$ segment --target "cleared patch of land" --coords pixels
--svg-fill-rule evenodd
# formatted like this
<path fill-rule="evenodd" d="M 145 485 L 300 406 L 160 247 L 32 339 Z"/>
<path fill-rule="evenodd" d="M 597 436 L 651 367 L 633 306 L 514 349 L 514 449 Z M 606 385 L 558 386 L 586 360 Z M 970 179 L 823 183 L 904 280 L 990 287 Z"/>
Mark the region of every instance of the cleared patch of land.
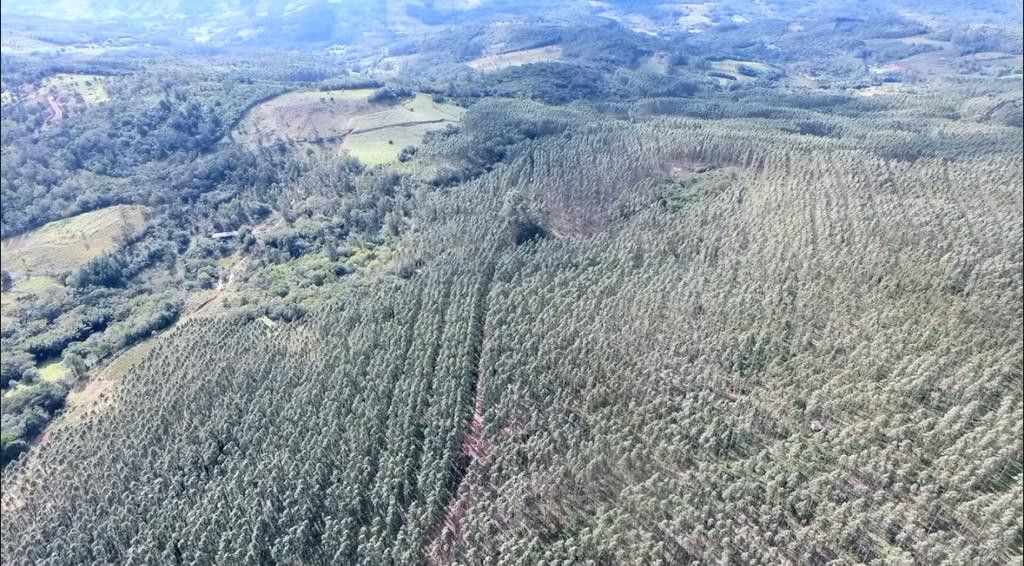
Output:
<path fill-rule="evenodd" d="M 887 64 L 871 69 L 877 73 L 903 73 L 909 82 L 958 80 L 964 76 L 997 77 L 1019 75 L 1019 71 L 1024 63 L 1024 55 L 998 51 L 988 51 L 961 55 L 959 49 L 950 41 L 937 39 L 923 35 L 919 35 L 892 39 L 867 39 L 866 44 L 873 49 L 884 50 L 904 46 L 929 46 L 931 50 L 893 60 Z"/>
<path fill-rule="evenodd" d="M 123 50 L 129 47 L 122 45 L 102 45 L 94 43 L 82 43 L 70 45 L 61 45 L 18 33 L 3 33 L 0 43 L 0 52 L 7 54 L 30 54 L 34 53 L 47 54 L 57 53 L 78 56 L 95 56 L 114 51 Z"/>
<path fill-rule="evenodd" d="M 671 66 L 669 54 L 663 52 L 659 52 L 650 56 L 641 64 L 640 69 L 645 71 L 663 74 L 667 73 Z"/>
<path fill-rule="evenodd" d="M 5 90 L 0 95 L 0 100 L 4 104 L 9 104 L 20 100 L 32 103 L 39 103 L 50 107 L 52 122 L 64 117 L 65 110 L 73 113 L 86 107 L 104 102 L 111 99 L 106 87 L 109 77 L 93 74 L 57 73 L 41 79 L 37 86 L 25 85 L 17 89 Z"/>
<path fill-rule="evenodd" d="M 434 0 L 434 6 L 435 8 L 442 11 L 461 11 L 470 10 L 478 7 L 482 4 L 481 0 Z"/>
<path fill-rule="evenodd" d="M 27 277 L 15 277 L 14 284 L 11 290 L 0 294 L 0 327 L 5 331 L 12 325 L 17 323 L 17 318 L 12 316 L 14 311 L 22 301 L 31 301 L 35 296 L 49 295 L 62 292 L 64 287 L 50 276 L 29 276 Z M 4 262 L 4 269 L 9 268 Z"/>
<path fill-rule="evenodd" d="M 657 23 L 649 17 L 641 14 L 631 14 L 633 13 L 620 16 L 614 18 L 632 31 L 649 35 L 656 36 L 659 28 Z"/>
<path fill-rule="evenodd" d="M 412 6 L 423 7 L 427 0 L 385 0 L 386 19 L 388 28 L 399 34 L 410 35 L 443 29 L 444 26 L 427 24 L 410 14 L 408 8 Z M 435 7 L 438 7 L 438 3 L 434 3 Z"/>
<path fill-rule="evenodd" d="M 589 0 L 588 5 L 597 16 L 613 20 L 635 32 L 654 36 L 665 30 L 700 32 L 706 27 L 714 23 L 711 13 L 714 3 L 654 3 L 649 6 L 652 10 L 640 13 L 627 7 L 599 0 Z"/>
<path fill-rule="evenodd" d="M 0 51 L 6 54 L 20 54 L 38 52 L 53 52 L 59 49 L 58 45 L 30 37 L 4 33 L 0 45 Z"/>
<path fill-rule="evenodd" d="M 352 129 L 348 122 L 355 116 L 374 111 L 377 107 L 367 101 L 374 89 L 351 89 L 347 90 L 313 91 L 296 91 L 283 94 L 262 103 L 249 110 L 230 135 L 235 141 L 251 147 L 270 145 L 283 141 L 294 143 L 310 143 L 342 137 Z"/>
<path fill-rule="evenodd" d="M 53 289 L 62 287 L 54 278 L 44 275 L 38 275 L 36 276 L 29 276 L 16 280 L 14 286 L 9 294 L 14 295 L 22 295 L 44 293 Z"/>
<path fill-rule="evenodd" d="M 752 81 L 763 75 L 774 72 L 775 68 L 765 63 L 753 61 L 730 59 L 725 59 L 712 62 L 711 66 L 714 72 L 723 73 L 732 77 L 732 79 L 716 76 L 721 82 L 742 81 Z"/>
<path fill-rule="evenodd" d="M 893 64 L 903 70 L 910 71 L 930 79 L 939 78 L 950 78 L 958 73 L 957 68 L 961 63 L 971 62 L 975 64 L 979 72 L 992 67 L 1005 66 L 1010 69 L 1020 67 L 1021 57 L 1017 55 L 1005 53 L 988 53 L 980 57 L 976 54 L 959 57 L 953 52 L 945 50 L 937 50 L 919 54 L 898 61 Z"/>
<path fill-rule="evenodd" d="M 710 15 L 710 11 L 713 6 L 713 3 L 683 3 L 674 5 L 686 13 L 679 17 L 677 21 L 679 25 L 687 28 L 697 26 L 709 25 L 713 23 Z"/>
<path fill-rule="evenodd" d="M 439 121 L 452 121 L 459 120 L 464 112 L 463 108 L 449 104 L 434 102 L 428 95 L 418 94 L 413 98 L 406 100 L 395 106 L 386 107 L 381 110 L 353 117 L 350 121 L 350 129 L 356 134 L 378 129 L 409 124 Z"/>
<path fill-rule="evenodd" d="M 951 42 L 947 40 L 938 40 L 922 35 L 917 35 L 898 38 L 896 41 L 909 45 L 929 45 L 941 49 L 950 49 L 954 47 Z"/>
<path fill-rule="evenodd" d="M 39 379 L 43 381 L 52 383 L 61 381 L 70 371 L 65 367 L 61 361 L 56 360 L 43 364 L 38 368 L 39 374 Z"/>
<path fill-rule="evenodd" d="M 490 72 L 514 66 L 520 66 L 534 63 L 557 60 L 561 58 L 563 49 L 560 45 L 550 45 L 548 46 L 496 54 L 488 54 L 476 59 L 472 60 L 467 63 L 470 67 L 483 72 Z"/>
<path fill-rule="evenodd" d="M 104 84 L 106 77 L 100 75 L 60 73 L 44 78 L 38 92 L 44 96 L 53 95 L 62 104 L 81 104 L 90 105 L 104 102 L 110 98 Z"/>
<path fill-rule="evenodd" d="M 854 92 L 859 95 L 866 97 L 871 97 L 885 95 L 889 95 L 907 92 L 907 89 L 900 83 L 881 83 L 883 84 L 867 86 L 863 88 L 855 89 Z"/>
<path fill-rule="evenodd" d="M 396 126 L 360 134 L 353 134 L 347 137 L 341 146 L 341 151 L 357 158 L 366 165 L 375 165 L 387 163 L 396 160 L 402 148 L 411 145 L 418 145 L 426 133 L 438 128 L 434 122 L 424 124 L 414 124 L 406 126 Z"/>
<path fill-rule="evenodd" d="M 251 109 L 232 133 L 233 140 L 254 147 L 284 143 L 316 150 L 328 149 L 352 155 L 370 166 L 395 160 L 403 147 L 421 143 L 425 133 L 460 120 L 465 110 L 455 105 L 436 102 L 429 96 L 422 93 L 393 105 L 367 102 L 373 89 L 351 89 L 353 90 L 291 92 L 274 98 Z"/>
<path fill-rule="evenodd" d="M 160 337 L 154 336 L 143 341 L 124 351 L 92 376 L 79 388 L 70 391 L 66 400 L 66 405 L 59 420 L 53 424 L 72 425 L 80 421 L 90 412 L 112 402 L 114 392 L 128 371 L 143 359 L 156 345 Z M 59 431 L 58 427 L 53 427 L 54 431 Z"/>
<path fill-rule="evenodd" d="M 414 98 L 394 107 L 357 117 L 351 121 L 352 131 L 344 140 L 340 149 L 368 165 L 375 165 L 394 161 L 403 147 L 420 144 L 427 132 L 441 128 L 450 123 L 459 121 L 466 110 L 458 106 L 434 102 L 428 95 L 418 94 Z"/>
<path fill-rule="evenodd" d="M 4 240 L 1 246 L 4 269 L 14 274 L 16 279 L 21 275 L 53 275 L 63 272 L 76 270 L 92 259 L 113 248 L 119 236 L 126 230 L 135 231 L 144 224 L 146 207 L 137 205 L 117 205 L 49 223 L 33 231 Z"/>

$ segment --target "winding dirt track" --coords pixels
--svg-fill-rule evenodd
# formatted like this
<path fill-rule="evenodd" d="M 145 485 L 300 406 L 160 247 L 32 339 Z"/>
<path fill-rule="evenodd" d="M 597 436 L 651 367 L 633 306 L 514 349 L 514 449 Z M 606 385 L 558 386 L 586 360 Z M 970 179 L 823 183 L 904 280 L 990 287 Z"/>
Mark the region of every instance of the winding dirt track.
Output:
<path fill-rule="evenodd" d="M 50 125 L 60 121 L 64 118 L 64 111 L 53 95 L 47 95 L 47 103 L 49 107 L 50 115 L 44 124 L 44 126 Z"/>

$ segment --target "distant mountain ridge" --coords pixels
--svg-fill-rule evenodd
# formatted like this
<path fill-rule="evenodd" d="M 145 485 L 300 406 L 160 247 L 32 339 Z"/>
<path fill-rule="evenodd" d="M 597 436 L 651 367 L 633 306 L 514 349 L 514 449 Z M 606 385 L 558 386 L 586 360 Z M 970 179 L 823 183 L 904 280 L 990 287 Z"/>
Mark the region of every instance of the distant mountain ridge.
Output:
<path fill-rule="evenodd" d="M 4 3 L 5 20 L 27 17 L 69 21 L 88 21 L 120 25 L 131 23 L 143 29 L 173 31 L 176 38 L 214 45 L 260 42 L 311 43 L 349 43 L 366 34 L 384 30 L 402 35 L 421 32 L 429 27 L 459 25 L 472 20 L 482 21 L 499 19 L 509 14 L 536 16 L 542 13 L 569 12 L 578 16 L 586 13 L 618 20 L 633 29 L 638 21 L 646 22 L 643 33 L 671 33 L 698 31 L 692 28 L 713 25 L 711 20 L 699 14 L 711 13 L 725 18 L 726 25 L 736 25 L 728 17 L 744 21 L 755 18 L 840 13 L 855 17 L 872 17 L 880 12 L 901 14 L 917 21 L 955 20 L 964 10 L 976 15 L 979 21 L 1002 26 L 1022 21 L 1021 4 L 1010 0 L 991 3 L 907 0 L 891 3 L 768 0 L 747 5 L 712 2 L 697 4 L 675 4 L 652 0 L 611 0 L 602 2 L 531 0 L 89 0 L 11 0 Z M 679 15 L 691 12 L 698 15 L 696 19 Z"/>
<path fill-rule="evenodd" d="M 212 1 L 190 0 L 59 0 L 55 2 L 40 0 L 16 0 L 11 2 L 5 2 L 5 10 L 13 13 L 67 19 L 108 20 L 126 18 L 161 18 L 173 20 L 191 20 L 210 17 L 221 17 L 232 14 L 238 17 L 258 18 L 283 15 L 291 11 L 301 10 L 309 5 L 327 2 L 294 2 L 287 0 L 260 0 L 255 2 L 243 0 L 216 0 Z"/>
<path fill-rule="evenodd" d="M 5 16 L 70 21 L 86 20 L 119 25 L 130 23 L 152 31 L 173 30 L 175 37 L 203 44 L 227 44 L 272 39 L 278 41 L 301 43 L 320 43 L 349 42 L 366 32 L 376 29 L 385 22 L 385 3 L 381 1 L 329 0 L 260 0 L 255 2 L 243 0 L 220 0 L 209 2 L 194 0 L 152 0 L 137 2 L 122 0 L 65 0 L 52 3 L 35 0 L 18 0 L 4 4 Z"/>

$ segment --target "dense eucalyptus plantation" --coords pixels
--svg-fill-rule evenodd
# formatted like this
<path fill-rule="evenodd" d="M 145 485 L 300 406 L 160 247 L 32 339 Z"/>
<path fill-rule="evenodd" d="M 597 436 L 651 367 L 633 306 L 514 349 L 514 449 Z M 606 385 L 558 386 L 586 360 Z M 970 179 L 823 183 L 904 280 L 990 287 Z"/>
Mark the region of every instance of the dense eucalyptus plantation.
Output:
<path fill-rule="evenodd" d="M 1019 564 L 1024 532 L 1024 235 L 1021 38 L 1005 5 L 906 1 L 896 6 L 781 1 L 674 5 L 620 0 L 599 3 L 419 2 L 208 4 L 188 13 L 95 0 L 95 30 L 30 18 L 4 29 L 3 126 L 2 560 L 3 564 L 366 564 Z M 94 217 L 108 219 L 102 251 L 83 235 Z M 122 31 L 109 23 L 125 13 L 137 18 Z M 131 210 L 137 222 L 118 222 L 110 210 Z"/>
<path fill-rule="evenodd" d="M 599 114 L 515 147 L 508 160 L 477 179 L 422 198 L 404 259 L 421 266 L 405 280 L 364 289 L 292 326 L 272 328 L 240 317 L 184 323 L 127 377 L 109 410 L 91 417 L 89 425 L 63 431 L 39 452 L 32 475 L 4 519 L 4 555 L 16 563 L 115 562 L 138 563 L 394 563 L 735 561 L 740 563 L 897 561 L 993 563 L 1011 559 L 1019 545 L 1021 492 L 1021 310 L 1021 290 L 1020 141 L 991 127 L 960 133 L 970 144 L 955 163 L 931 156 L 895 160 L 899 146 L 864 147 L 895 112 L 915 115 L 927 126 L 929 108 L 907 105 L 837 121 L 848 135 L 826 141 L 739 119 L 710 120 L 646 115 L 623 121 Z M 728 183 L 702 183 L 705 168 L 729 168 Z M 510 104 L 502 111 L 531 120 L 540 107 Z M 688 186 L 685 207 L 669 207 L 664 194 Z M 514 234 L 524 221 L 543 229 L 516 245 Z M 554 123 L 572 111 L 542 108 Z M 924 152 L 945 151 L 940 138 Z"/>

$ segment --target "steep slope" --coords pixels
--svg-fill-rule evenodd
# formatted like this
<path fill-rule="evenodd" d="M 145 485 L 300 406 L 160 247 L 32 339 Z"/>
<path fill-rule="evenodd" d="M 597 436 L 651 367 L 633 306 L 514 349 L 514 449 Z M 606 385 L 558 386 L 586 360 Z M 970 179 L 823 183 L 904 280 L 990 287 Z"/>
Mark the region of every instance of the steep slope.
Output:
<path fill-rule="evenodd" d="M 301 323 L 274 327 L 237 318 L 190 322 L 162 341 L 124 381 L 112 409 L 54 437 L 38 455 L 40 467 L 16 495 L 5 488 L 2 544 L 4 563 L 511 563 L 823 563 L 830 562 L 1002 563 L 1020 558 L 1022 475 L 1022 245 L 1019 141 L 1013 128 L 932 121 L 929 108 L 867 106 L 872 119 L 817 115 L 845 135 L 822 137 L 791 133 L 784 122 L 645 115 L 640 104 L 624 120 L 593 112 L 509 103 L 471 109 L 464 130 L 433 149 L 456 157 L 505 112 L 510 123 L 545 123 L 548 130 L 509 148 L 502 160 L 476 179 L 422 197 L 401 257 L 417 267 L 409 278 L 365 286 Z M 908 116 L 922 125 L 919 138 L 899 137 Z"/>

